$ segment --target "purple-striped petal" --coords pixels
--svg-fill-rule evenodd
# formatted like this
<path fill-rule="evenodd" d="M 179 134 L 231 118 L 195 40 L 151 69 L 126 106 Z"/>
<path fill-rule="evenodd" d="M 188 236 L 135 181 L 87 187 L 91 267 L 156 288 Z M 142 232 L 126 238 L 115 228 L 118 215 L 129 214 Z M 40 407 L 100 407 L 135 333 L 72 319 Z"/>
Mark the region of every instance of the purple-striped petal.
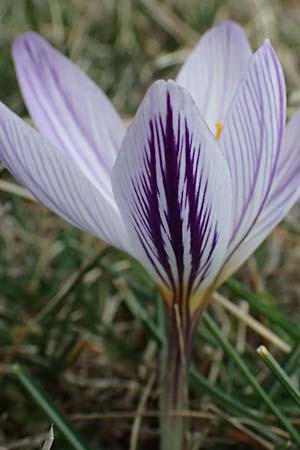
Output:
<path fill-rule="evenodd" d="M 138 111 L 137 115 L 126 135 L 112 174 L 113 191 L 130 238 L 134 254 L 151 272 L 158 281 L 167 299 L 187 304 L 187 299 L 194 295 L 192 302 L 195 307 L 199 306 L 198 293 L 209 285 L 214 279 L 222 262 L 228 239 L 228 235 L 231 224 L 231 186 L 228 168 L 214 137 L 201 117 L 197 108 L 188 92 L 175 83 L 159 81 L 150 88 Z"/>
<path fill-rule="evenodd" d="M 61 151 L 57 149 L 31 127 L 24 122 L 0 102 L 0 158 L 8 169 L 20 183 L 27 187 L 32 194 L 44 204 L 56 213 L 74 225 L 120 248 L 124 248 L 127 239 L 125 230 L 116 205 L 109 197 L 104 195 L 94 186 L 73 161 Z"/>
<path fill-rule="evenodd" d="M 244 241 L 236 251 L 234 257 L 231 261 L 230 269 L 232 273 L 247 259 L 268 235 L 276 225 L 280 222 L 299 199 L 300 195 L 300 111 L 298 110 L 289 122 L 285 130 L 283 142 L 275 178 L 271 188 L 269 196 L 257 222 Z"/>
<path fill-rule="evenodd" d="M 221 148 L 227 160 L 231 173 L 233 192 L 233 225 L 223 274 L 230 273 L 241 263 L 240 250 L 261 217 L 269 197 L 276 178 L 276 173 L 282 142 L 285 119 L 285 111 L 286 101 L 284 80 L 280 64 L 270 43 L 266 41 L 255 54 L 230 106 L 219 142 Z"/>
<path fill-rule="evenodd" d="M 215 134 L 217 122 L 223 123 L 228 109 L 240 80 L 247 66 L 252 55 L 252 51 L 243 31 L 240 26 L 232 22 L 224 22 L 205 33 L 183 66 L 177 78 L 178 83 L 188 89 L 199 108 L 202 115 Z"/>
<path fill-rule="evenodd" d="M 32 117 L 40 132 L 46 137 L 58 148 L 65 151 L 80 167 L 86 175 L 98 188 L 112 196 L 110 180 L 110 173 L 125 133 L 125 129 L 120 118 L 103 92 L 76 66 L 64 56 L 57 51 L 36 33 L 28 32 L 16 39 L 13 46 L 13 55 L 19 81 L 25 101 Z"/>

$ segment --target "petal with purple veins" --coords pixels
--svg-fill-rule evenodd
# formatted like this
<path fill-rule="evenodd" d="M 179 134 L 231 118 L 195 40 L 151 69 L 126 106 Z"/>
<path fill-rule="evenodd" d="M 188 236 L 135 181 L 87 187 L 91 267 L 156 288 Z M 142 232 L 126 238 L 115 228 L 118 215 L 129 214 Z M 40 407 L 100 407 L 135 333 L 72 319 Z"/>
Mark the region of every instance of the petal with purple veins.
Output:
<path fill-rule="evenodd" d="M 241 250 L 263 215 L 277 177 L 277 169 L 280 158 L 285 121 L 285 111 L 286 105 L 285 84 L 280 64 L 270 43 L 266 41 L 253 57 L 247 72 L 241 82 L 228 112 L 219 142 L 221 148 L 230 168 L 233 190 L 233 225 L 222 278 L 235 270 L 245 260 L 241 255 Z"/>
<path fill-rule="evenodd" d="M 61 151 L 57 149 L 37 132 L 18 117 L 0 102 L 0 158 L 11 173 L 21 183 L 40 201 L 56 213 L 74 225 L 94 235 L 119 248 L 124 248 L 127 242 L 127 235 L 116 205 L 109 197 L 102 194 L 83 173 L 77 165 Z"/>
<path fill-rule="evenodd" d="M 285 130 L 282 147 L 275 178 L 265 205 L 255 225 L 249 233 L 247 237 L 235 252 L 234 259 L 232 259 L 230 268 L 233 273 L 254 251 L 261 243 L 278 223 L 284 218 L 289 211 L 299 199 L 300 195 L 300 111 L 298 110 L 289 122 Z"/>
<path fill-rule="evenodd" d="M 219 149 L 218 144 L 200 115 L 198 109 L 187 91 L 175 83 L 158 81 L 149 89 L 125 138 L 113 171 L 112 178 L 113 191 L 130 238 L 134 254 L 152 273 L 160 285 L 167 300 L 184 304 L 193 296 L 197 308 L 197 295 L 211 284 L 219 270 L 227 246 L 229 231 L 231 224 L 231 183 L 226 162 Z"/>
<path fill-rule="evenodd" d="M 239 82 L 242 77 L 252 55 L 252 52 L 248 41 L 243 31 L 239 25 L 228 21 L 220 24 L 206 32 L 190 55 L 178 74 L 177 81 L 179 84 L 188 89 L 199 108 L 202 115 L 214 133 L 218 122 L 224 123 L 226 114 Z"/>
<path fill-rule="evenodd" d="M 120 118 L 103 92 L 76 66 L 64 56 L 57 51 L 36 33 L 30 32 L 16 38 L 13 47 L 13 55 L 19 81 L 25 101 L 32 117 L 40 132 L 46 137 L 58 148 L 65 151 L 81 168 L 89 179 L 102 191 L 112 196 L 110 180 L 110 174 L 125 132 L 125 128 Z"/>

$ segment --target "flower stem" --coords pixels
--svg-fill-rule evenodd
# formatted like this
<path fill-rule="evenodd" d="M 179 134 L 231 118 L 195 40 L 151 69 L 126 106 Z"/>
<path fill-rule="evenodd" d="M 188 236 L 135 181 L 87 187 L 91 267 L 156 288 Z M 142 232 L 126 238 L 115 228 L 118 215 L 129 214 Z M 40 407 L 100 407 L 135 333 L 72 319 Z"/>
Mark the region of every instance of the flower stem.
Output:
<path fill-rule="evenodd" d="M 187 376 L 191 350 L 191 342 L 193 338 L 195 325 L 194 323 L 183 323 L 180 313 L 176 304 L 171 310 L 168 310 L 169 328 L 168 342 L 162 352 L 161 365 L 161 441 L 160 450 L 188 450 L 187 436 L 188 430 L 188 420 L 184 413 L 188 408 L 188 378 Z"/>

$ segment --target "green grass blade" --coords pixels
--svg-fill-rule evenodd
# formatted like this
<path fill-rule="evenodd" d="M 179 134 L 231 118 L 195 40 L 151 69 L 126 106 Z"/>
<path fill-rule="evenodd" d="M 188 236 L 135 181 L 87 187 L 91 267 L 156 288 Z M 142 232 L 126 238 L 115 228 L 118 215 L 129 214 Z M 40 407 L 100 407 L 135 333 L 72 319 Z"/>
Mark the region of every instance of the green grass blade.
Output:
<path fill-rule="evenodd" d="M 216 403 L 237 413 L 238 412 L 246 417 L 256 420 L 258 419 L 257 414 L 246 407 L 235 399 L 225 393 L 220 389 L 211 383 L 201 374 L 195 369 L 191 367 L 189 374 L 189 381 L 191 389 L 196 393 L 209 393 Z M 130 297 L 124 298 L 125 303 L 131 313 L 144 323 L 148 331 L 159 345 L 164 345 L 166 337 L 158 326 L 149 316 L 143 307 L 131 292 Z"/>
<path fill-rule="evenodd" d="M 285 373 L 289 376 L 291 376 L 299 365 L 300 357 L 300 343 L 297 343 L 290 354 L 286 359 L 283 365 L 283 369 Z M 276 377 L 275 381 L 273 376 L 272 379 L 266 389 L 270 397 L 273 399 L 277 396 L 280 391 L 282 386 L 280 382 Z"/>
<path fill-rule="evenodd" d="M 281 424 L 289 433 L 295 442 L 300 443 L 300 436 L 295 428 L 288 419 L 280 410 L 260 385 L 250 371 L 247 366 L 234 348 L 223 334 L 213 319 L 205 312 L 202 319 L 211 332 L 215 337 L 225 353 L 235 362 L 252 387 L 269 408 L 270 411 L 276 416 L 278 420 Z"/>
<path fill-rule="evenodd" d="M 254 293 L 237 280 L 233 278 L 229 278 L 225 283 L 232 293 L 248 301 L 248 302 L 252 308 L 266 316 L 270 321 L 277 325 L 285 331 L 291 336 L 297 339 L 300 339 L 300 328 L 295 325 L 280 312 L 277 310 L 271 309 L 265 302 L 263 297 L 259 295 Z"/>
<path fill-rule="evenodd" d="M 200 373 L 194 368 L 191 368 L 189 372 L 189 381 L 190 387 L 194 393 L 208 393 L 215 400 L 217 404 L 227 407 L 234 411 L 235 415 L 238 413 L 243 415 L 243 416 L 252 418 L 256 420 L 258 418 L 256 413 L 251 411 L 251 410 L 240 403 L 220 389 L 211 383 Z"/>
<path fill-rule="evenodd" d="M 145 326 L 150 332 L 153 337 L 160 346 L 165 342 L 165 337 L 163 334 L 161 329 L 151 320 L 149 316 L 134 295 L 132 291 L 128 290 L 123 290 L 123 299 L 126 305 L 133 315 L 139 319 Z"/>
<path fill-rule="evenodd" d="M 300 409 L 300 393 L 292 384 L 290 379 L 282 368 L 279 364 L 267 349 L 265 346 L 260 346 L 257 350 L 257 352 L 262 359 L 265 363 L 270 369 L 285 389 L 294 400 Z"/>
<path fill-rule="evenodd" d="M 47 395 L 28 372 L 24 368 L 17 364 L 13 366 L 13 371 L 25 390 L 51 420 L 61 434 L 69 444 L 71 449 L 78 450 L 90 450 L 89 446 L 82 440 L 78 433 L 48 397 Z"/>

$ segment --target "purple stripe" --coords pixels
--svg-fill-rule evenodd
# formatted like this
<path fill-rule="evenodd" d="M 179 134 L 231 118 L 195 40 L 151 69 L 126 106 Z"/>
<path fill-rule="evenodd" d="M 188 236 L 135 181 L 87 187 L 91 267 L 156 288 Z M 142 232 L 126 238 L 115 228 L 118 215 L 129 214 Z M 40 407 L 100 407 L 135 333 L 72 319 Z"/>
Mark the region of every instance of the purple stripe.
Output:
<path fill-rule="evenodd" d="M 182 307 L 186 306 L 188 298 L 207 276 L 213 261 L 213 255 L 219 239 L 219 232 L 216 224 L 211 224 L 212 208 L 208 198 L 208 182 L 201 167 L 201 145 L 195 147 L 193 135 L 189 128 L 187 121 L 179 114 L 175 118 L 169 91 L 166 96 L 166 114 L 164 118 L 160 114 L 149 121 L 149 138 L 144 150 L 144 169 L 138 178 L 132 178 L 133 190 L 133 212 L 132 217 L 135 231 L 146 254 L 161 280 L 173 291 L 173 301 L 178 303 Z M 171 262 L 171 258 L 175 260 L 175 266 Z M 186 292 L 184 297 L 184 287 L 186 287 Z"/>
<path fill-rule="evenodd" d="M 76 183 L 73 175 L 65 161 L 59 160 L 55 151 L 51 154 L 54 159 L 48 157 L 47 152 L 45 152 L 45 160 L 38 151 L 33 156 L 33 152 L 29 152 L 26 158 L 24 156 L 24 143 L 29 149 L 33 144 L 24 133 L 23 136 L 23 142 L 19 141 L 20 135 L 14 132 L 11 125 L 3 122 L 2 131 L 10 147 L 13 152 L 10 158 L 5 157 L 5 164 L 8 168 L 32 193 L 35 197 L 42 197 L 42 201 L 47 203 L 61 215 L 80 228 L 91 230 L 97 235 L 99 224 L 97 221 L 97 216 L 92 207 L 99 208 L 91 191 L 88 202 L 84 199 L 77 179 Z M 12 157 L 17 162 L 22 171 L 29 178 L 29 183 L 20 175 L 20 171 L 14 169 L 15 164 L 11 164 Z M 70 178 L 71 185 L 66 185 L 68 177 L 62 176 L 66 173 Z M 12 139 L 13 134 L 17 140 L 16 144 Z M 107 235 L 103 231 L 103 237 L 107 240 Z M 61 169 L 58 177 L 57 167 Z M 102 215 L 103 223 L 105 223 L 105 219 Z M 38 175 L 33 177 L 32 173 Z M 107 223 L 105 228 L 109 229 Z M 23 161 L 28 161 L 25 165 Z M 51 176 L 47 176 L 50 171 Z M 3 146 L 6 147 L 0 139 Z M 59 197 L 62 201 L 58 201 Z"/>
<path fill-rule="evenodd" d="M 178 135 L 176 140 L 174 129 L 173 116 L 170 95 L 168 92 L 167 97 L 166 128 L 164 132 L 162 118 L 160 118 L 160 125 L 163 138 L 163 148 L 165 160 L 165 166 L 162 174 L 167 206 L 166 219 L 170 234 L 170 240 L 175 256 L 178 274 L 179 292 L 179 296 L 182 297 L 182 288 L 184 264 L 183 259 L 184 255 L 183 236 L 182 228 L 183 224 L 181 213 L 182 205 L 179 198 L 179 185 L 180 165 L 181 149 L 178 148 L 180 136 L 180 117 L 178 117 Z M 160 157 L 162 157 L 162 152 L 160 152 Z M 161 161 L 161 167 L 163 167 Z"/>
<path fill-rule="evenodd" d="M 64 102 L 64 104 L 68 112 L 73 119 L 76 125 L 78 131 L 88 144 L 90 148 L 94 150 L 94 154 L 107 173 L 110 173 L 111 168 L 103 158 L 101 158 L 97 148 L 99 147 L 98 143 L 94 141 L 92 133 L 88 134 L 85 132 L 81 125 L 82 120 L 78 117 L 61 84 L 60 80 L 44 52 L 39 52 L 39 65 L 42 69 L 48 67 L 52 79 L 61 98 Z M 64 150 L 71 150 L 65 147 L 65 141 L 58 131 L 45 106 L 43 103 L 40 95 L 31 79 L 27 66 L 23 66 L 23 73 L 26 77 L 28 85 L 36 96 L 39 106 L 51 125 L 51 130 L 54 134 Z M 85 151 L 81 151 L 80 154 L 81 158 L 97 178 L 97 172 L 93 165 L 90 164 Z M 32 51 L 30 44 L 25 39 L 24 46 L 35 66 L 36 64 L 36 59 Z M 42 82 L 39 87 L 44 91 L 45 98 L 49 97 L 49 91 Z M 74 139 L 73 133 L 68 133 L 68 138 L 72 141 L 72 145 L 76 148 L 78 144 Z M 56 103 L 52 101 L 53 110 L 58 114 Z M 36 76 L 40 78 L 37 72 Z"/>
<path fill-rule="evenodd" d="M 187 296 L 192 292 L 193 286 L 196 278 L 199 274 L 199 272 L 203 271 L 200 283 L 204 278 L 208 268 L 209 262 L 211 259 L 213 251 L 217 243 L 217 239 L 213 241 L 211 250 L 205 262 L 203 262 L 201 268 L 201 262 L 209 236 L 212 231 L 212 223 L 208 226 L 211 213 L 211 207 L 207 209 L 207 180 L 205 181 L 204 194 L 201 200 L 199 197 L 201 186 L 204 182 L 203 177 L 203 172 L 201 171 L 199 184 L 197 188 L 197 173 L 199 173 L 199 162 L 201 151 L 201 146 L 198 150 L 198 154 L 192 147 L 192 136 L 190 134 L 187 122 L 185 120 L 185 142 L 186 146 L 185 153 L 185 161 L 187 197 L 189 208 L 189 225 L 191 236 L 191 244 L 190 248 L 191 258 L 191 270 L 189 275 L 188 290 Z M 199 155 L 195 164 L 195 155 Z"/>

